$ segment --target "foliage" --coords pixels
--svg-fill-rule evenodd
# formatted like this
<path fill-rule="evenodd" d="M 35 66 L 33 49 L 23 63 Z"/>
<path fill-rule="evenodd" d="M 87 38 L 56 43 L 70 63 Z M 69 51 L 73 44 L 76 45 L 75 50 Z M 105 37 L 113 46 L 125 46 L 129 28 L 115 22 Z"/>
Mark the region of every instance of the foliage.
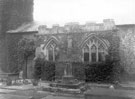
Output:
<path fill-rule="evenodd" d="M 135 56 L 135 34 L 131 31 L 127 31 L 129 32 L 125 34 L 121 39 L 121 56 L 122 60 L 123 60 L 125 61 L 121 61 L 121 65 L 123 65 L 125 69 L 129 74 L 132 73 L 132 69 L 133 69 L 135 65 L 135 60 L 134 62 Z"/>
<path fill-rule="evenodd" d="M 123 77 L 126 78 L 124 77 L 127 73 L 122 65 L 120 65 L 120 62 L 115 60 L 115 61 L 112 62 L 112 67 L 113 65 L 112 71 L 113 69 L 112 75 L 112 79 L 115 84 L 115 80 L 116 81 L 122 82 L 124 80 Z"/>
<path fill-rule="evenodd" d="M 62 64 L 62 62 L 67 62 L 69 61 L 72 63 L 73 69 L 73 74 L 75 77 L 76 78 L 80 80 L 83 80 L 95 82 L 101 81 L 99 82 L 112 82 L 116 80 L 119 80 L 122 70 L 122 68 L 120 64 L 119 63 L 119 58 L 120 60 L 119 53 L 119 38 L 117 35 L 113 34 L 109 34 L 109 35 L 106 39 L 109 41 L 110 45 L 108 53 L 109 56 L 105 58 L 108 59 L 112 59 L 107 61 L 103 63 L 85 63 L 81 62 L 81 55 L 82 53 L 80 47 L 79 49 L 79 45 L 78 40 L 82 40 L 80 39 L 76 39 L 83 36 L 82 35 L 70 36 L 70 38 L 72 38 L 72 44 L 70 44 L 71 42 L 68 41 L 68 37 L 67 36 L 63 36 L 61 39 L 59 46 L 58 44 L 59 50 L 60 58 L 58 62 L 56 63 L 59 65 L 57 65 L 53 62 L 45 61 L 46 62 L 42 64 L 44 65 L 40 67 L 42 67 L 41 70 L 43 74 L 41 74 L 41 78 L 44 77 L 43 79 L 48 80 L 50 76 L 51 78 L 52 78 L 56 75 L 53 73 L 55 73 L 54 69 L 55 65 L 56 65 L 56 69 L 57 69 L 56 73 L 58 73 L 59 74 L 55 76 L 64 76 L 63 75 L 63 68 L 65 63 Z M 49 37 L 50 36 L 46 37 L 49 38 Z M 49 75 L 53 75 L 51 76 Z M 68 46 L 69 45 L 71 46 Z M 43 75 L 45 76 L 42 76 Z"/>
<path fill-rule="evenodd" d="M 116 81 L 120 81 L 121 79 L 120 80 L 121 75 L 124 71 L 122 67 L 120 67 L 119 62 L 120 61 L 116 61 L 108 60 L 106 62 L 102 63 L 90 63 L 76 62 L 72 62 L 72 67 L 73 65 L 72 69 L 74 77 L 79 80 L 85 80 L 87 82 L 94 82 L 99 83 L 97 82 L 104 83 L 114 83 Z M 64 75 L 61 73 L 63 69 L 60 68 L 64 68 L 63 67 L 59 67 L 60 66 L 60 64 L 63 66 L 62 63 L 62 62 L 57 63 L 57 67 L 58 65 L 59 69 L 56 70 L 58 71 L 55 71 L 56 65 L 55 67 L 56 63 L 44 60 L 45 59 L 37 58 L 35 61 L 35 76 L 34 74 L 35 79 L 39 79 L 51 81 L 52 80 L 54 80 L 55 76 L 57 76 L 59 75 L 55 75 L 55 72 L 59 73 L 60 71 L 61 75 L 58 76 L 62 76 Z M 64 62 L 63 64 L 65 64 Z"/>
<path fill-rule="evenodd" d="M 7 51 L 8 59 L 8 66 L 6 67 L 4 66 L 6 72 L 15 73 L 16 73 L 20 70 L 18 70 L 19 59 L 18 61 L 19 57 L 17 52 L 18 50 L 18 41 L 20 40 L 21 36 L 22 35 L 7 35 L 7 40 L 8 38 L 7 43 L 8 45 L 7 48 L 8 53 Z"/>
<path fill-rule="evenodd" d="M 36 46 L 35 45 L 35 41 L 32 39 L 22 38 L 24 39 L 21 39 L 18 43 L 18 54 L 19 58 L 18 59 L 20 63 L 18 64 L 21 64 L 20 68 L 21 70 L 23 65 L 22 64 L 26 63 L 27 66 L 27 61 L 30 56 L 34 56 Z"/>
<path fill-rule="evenodd" d="M 40 58 L 36 58 L 38 59 L 35 59 L 34 70 L 34 79 L 40 79 L 41 77 L 42 72 L 42 68 L 44 65 L 44 59 Z"/>
<path fill-rule="evenodd" d="M 46 80 L 50 81 L 55 80 L 55 63 L 54 62 L 50 62 L 45 60 L 44 62 L 44 66 L 42 68 L 42 77 L 40 77 L 44 80 Z"/>
<path fill-rule="evenodd" d="M 22 38 L 22 35 L 20 34 L 8 34 L 6 38 L 7 40 L 7 56 L 8 54 L 7 59 L 8 61 L 7 66 L 3 67 L 6 69 L 3 71 L 11 73 L 17 73 L 24 68 L 21 68 L 25 66 L 23 65 L 26 65 L 26 61 L 24 56 L 26 56 L 34 55 L 34 49 L 35 45 L 34 44 L 34 40 L 31 40 Z M 26 46 L 27 45 L 29 46 Z M 27 48 L 28 47 L 30 48 Z M 24 54 L 25 52 L 25 55 Z M 27 55 L 26 54 L 27 52 Z M 29 52 L 29 55 L 28 54 Z"/>
<path fill-rule="evenodd" d="M 18 50 L 21 51 L 21 55 L 22 54 L 24 58 L 28 58 L 29 56 L 33 55 L 33 54 L 35 51 L 35 43 L 33 39 L 28 39 L 24 38 L 20 40 L 18 44 L 19 45 Z"/>
<path fill-rule="evenodd" d="M 104 83 L 107 82 L 111 82 L 112 78 L 111 80 L 112 73 L 111 75 L 112 71 L 112 65 L 108 65 L 104 63 L 95 63 L 93 64 L 87 64 L 85 68 L 86 78 L 86 82 L 100 82 Z"/>
<path fill-rule="evenodd" d="M 35 79 L 39 79 L 51 81 L 55 79 L 55 66 L 54 62 L 50 62 L 43 59 L 45 58 L 37 58 L 35 61 L 35 65 L 34 66 L 35 68 L 34 73 L 34 77 Z"/>
<path fill-rule="evenodd" d="M 124 71 L 122 67 L 120 67 L 119 62 L 115 61 L 107 61 L 109 62 L 100 63 L 86 64 L 85 68 L 86 78 L 86 82 L 93 82 L 108 83 L 113 83 L 117 81 L 121 81 L 121 76 L 123 72 L 124 74 Z"/>
<path fill-rule="evenodd" d="M 85 81 L 84 80 L 86 79 L 85 74 L 85 67 L 84 63 L 80 62 L 72 62 L 72 67 L 73 71 L 72 72 L 74 73 L 72 73 L 76 79 L 81 80 Z"/>

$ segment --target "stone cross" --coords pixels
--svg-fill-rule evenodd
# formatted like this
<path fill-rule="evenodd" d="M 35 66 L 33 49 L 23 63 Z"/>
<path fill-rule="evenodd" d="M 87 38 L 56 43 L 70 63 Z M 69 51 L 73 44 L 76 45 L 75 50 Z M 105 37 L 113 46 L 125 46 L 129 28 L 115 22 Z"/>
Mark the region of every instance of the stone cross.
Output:
<path fill-rule="evenodd" d="M 69 63 L 67 63 L 65 68 L 64 71 L 64 75 L 68 76 L 71 75 L 72 75 L 72 65 Z"/>

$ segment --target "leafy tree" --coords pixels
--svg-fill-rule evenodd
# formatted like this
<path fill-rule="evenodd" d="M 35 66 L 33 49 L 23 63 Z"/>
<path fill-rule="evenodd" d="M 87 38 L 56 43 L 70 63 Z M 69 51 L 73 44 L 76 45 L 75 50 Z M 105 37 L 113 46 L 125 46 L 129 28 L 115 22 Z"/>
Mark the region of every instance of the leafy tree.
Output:
<path fill-rule="evenodd" d="M 22 70 L 24 67 L 22 67 L 25 63 L 25 73 L 26 71 L 25 76 L 26 78 L 27 76 L 27 68 L 28 58 L 32 56 L 34 56 L 36 46 L 35 45 L 35 41 L 32 39 L 30 39 L 24 38 L 20 40 L 18 44 L 18 54 L 19 58 L 18 58 L 20 66 L 18 67 Z"/>
<path fill-rule="evenodd" d="M 129 74 L 130 72 L 131 74 L 131 71 L 133 67 L 135 64 L 134 59 L 135 61 L 135 35 L 132 31 L 128 31 L 128 34 L 127 32 L 123 38 L 121 38 L 121 43 L 122 47 L 121 54 L 123 59 L 121 60 L 125 60 L 120 63 L 125 67 L 126 72 L 127 70 Z"/>

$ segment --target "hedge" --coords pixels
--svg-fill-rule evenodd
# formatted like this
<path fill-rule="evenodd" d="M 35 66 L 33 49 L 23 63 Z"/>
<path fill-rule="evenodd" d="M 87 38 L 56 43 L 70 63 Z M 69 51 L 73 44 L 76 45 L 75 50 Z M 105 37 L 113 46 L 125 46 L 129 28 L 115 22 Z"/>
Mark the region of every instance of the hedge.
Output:
<path fill-rule="evenodd" d="M 44 61 L 44 65 L 42 67 L 42 74 L 41 79 L 43 80 L 47 80 L 51 81 L 55 80 L 55 63 L 54 62 Z"/>
<path fill-rule="evenodd" d="M 116 81 L 120 81 L 121 76 L 124 72 L 122 66 L 121 68 L 118 61 L 108 61 L 110 62 L 94 63 L 90 63 L 76 62 L 72 62 L 72 69 L 73 73 L 72 73 L 75 78 L 79 80 L 82 80 L 88 82 L 105 83 L 114 83 Z M 39 79 L 41 78 L 42 80 L 46 80 L 50 81 L 55 80 L 55 77 L 59 77 L 60 79 L 63 75 L 64 71 L 64 64 L 66 63 L 59 62 L 55 62 L 57 63 L 53 62 L 47 61 L 43 59 L 37 59 L 35 62 L 35 78 Z"/>
<path fill-rule="evenodd" d="M 107 83 L 105 82 L 109 83 L 112 82 L 113 77 L 112 76 L 113 70 L 113 66 L 112 65 L 108 65 L 105 63 L 92 63 L 94 64 L 89 64 L 85 65 L 85 72 L 86 78 L 86 82 L 100 82 L 104 83 L 102 82 Z"/>
<path fill-rule="evenodd" d="M 52 62 L 47 61 L 41 58 L 37 58 L 35 61 L 35 64 L 34 69 L 35 67 L 34 72 L 34 77 L 35 79 L 39 79 L 51 81 L 55 79 L 55 64 Z"/>
<path fill-rule="evenodd" d="M 33 75 L 35 79 L 41 79 L 42 69 L 43 64 L 44 66 L 44 60 L 40 58 L 38 58 L 35 60 L 34 69 L 34 75 Z"/>

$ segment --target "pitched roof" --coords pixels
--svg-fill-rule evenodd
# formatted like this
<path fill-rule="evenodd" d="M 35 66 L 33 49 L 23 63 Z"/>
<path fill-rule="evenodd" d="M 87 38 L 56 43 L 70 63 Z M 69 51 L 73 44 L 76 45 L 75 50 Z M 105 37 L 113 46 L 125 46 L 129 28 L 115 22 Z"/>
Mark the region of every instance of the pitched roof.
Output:
<path fill-rule="evenodd" d="M 14 33 L 23 32 L 27 32 L 38 31 L 38 28 L 40 24 L 35 22 L 30 22 L 32 23 L 25 23 L 20 26 L 16 29 L 14 30 L 10 30 L 6 32 L 8 33 Z"/>

